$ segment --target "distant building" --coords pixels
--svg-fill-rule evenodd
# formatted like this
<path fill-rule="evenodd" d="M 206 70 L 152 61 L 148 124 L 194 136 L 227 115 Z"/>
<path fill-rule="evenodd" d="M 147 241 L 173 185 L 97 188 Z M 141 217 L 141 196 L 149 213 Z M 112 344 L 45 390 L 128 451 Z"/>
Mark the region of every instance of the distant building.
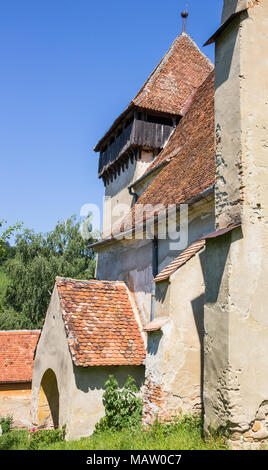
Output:
<path fill-rule="evenodd" d="M 34 352 L 40 335 L 40 331 L 19 330 L 17 331 L 0 331 L 0 417 L 5 417 L 8 415 L 12 415 L 14 421 L 13 424 L 15 428 L 26 428 L 30 426 L 32 421 L 30 413 L 33 363 L 34 363 Z"/>

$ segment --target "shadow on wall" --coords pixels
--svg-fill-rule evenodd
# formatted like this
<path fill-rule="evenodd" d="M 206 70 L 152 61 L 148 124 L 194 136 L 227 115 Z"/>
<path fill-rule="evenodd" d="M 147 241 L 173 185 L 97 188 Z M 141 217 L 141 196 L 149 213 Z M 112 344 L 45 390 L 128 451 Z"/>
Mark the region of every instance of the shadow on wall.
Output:
<path fill-rule="evenodd" d="M 38 407 L 38 427 L 43 428 L 58 428 L 59 422 L 59 394 L 56 376 L 52 369 L 48 369 L 44 374 L 40 385 Z"/>
<path fill-rule="evenodd" d="M 103 367 L 105 366 L 89 367 L 84 368 L 82 367 L 78 367 L 73 364 L 74 375 L 77 389 L 85 393 L 96 390 L 104 390 L 105 383 L 110 375 L 114 375 L 117 380 L 119 384 L 119 387 L 123 387 L 128 377 L 131 376 L 135 379 L 137 388 L 139 389 L 143 386 L 145 377 L 145 366 L 123 366 Z"/>
<path fill-rule="evenodd" d="M 202 411 L 204 413 L 203 393 L 204 389 L 204 337 L 205 333 L 204 320 L 204 305 L 213 305 L 218 301 L 221 290 L 224 288 L 224 274 L 231 244 L 233 235 L 232 231 L 226 234 L 206 241 L 206 250 L 200 253 L 199 257 L 206 288 L 205 293 L 199 296 L 191 301 L 193 314 L 200 343 L 200 353 L 201 375 L 200 379 L 201 389 Z M 222 318 L 222 324 L 218 326 L 222 329 L 228 328 L 228 317 Z M 240 239 L 243 237 L 241 229 L 237 229 L 235 239 Z"/>
<path fill-rule="evenodd" d="M 147 354 L 152 356 L 156 356 L 157 355 L 161 339 L 162 339 L 163 335 L 163 333 L 161 329 L 154 332 L 152 332 L 148 335 Z"/>
<path fill-rule="evenodd" d="M 167 293 L 169 286 L 169 282 L 160 282 L 162 283 L 157 283 L 156 288 L 156 292 L 155 297 L 156 301 L 162 304 L 167 300 Z"/>
<path fill-rule="evenodd" d="M 205 294 L 192 301 L 193 312 L 200 341 L 201 367 L 201 388 L 202 410 L 204 414 L 203 394 L 204 390 L 204 339 L 205 335 L 204 312 L 204 306 L 212 310 L 207 315 L 214 315 L 215 309 L 219 309 L 216 306 L 222 295 L 222 304 L 226 303 L 226 296 L 228 279 L 224 274 L 230 250 L 231 243 L 243 238 L 242 228 L 241 227 L 215 238 L 207 239 L 206 244 L 206 250 L 200 254 L 200 260 L 205 282 Z M 222 334 L 228 337 L 229 321 L 228 311 L 221 315 L 221 322 L 218 327 Z M 228 353 L 228 346 L 226 343 L 226 351 L 222 350 L 222 355 L 225 354 L 225 363 L 227 363 Z M 203 303 L 203 309 L 200 308 Z"/>
<path fill-rule="evenodd" d="M 207 239 L 206 244 L 206 249 L 204 253 L 205 255 L 201 262 L 206 289 L 205 296 L 205 304 L 213 304 L 217 302 L 221 291 L 224 287 L 223 283 L 224 283 L 223 275 L 225 270 L 226 264 L 230 249 L 231 243 L 232 243 L 243 238 L 242 228 L 241 227 L 215 238 Z"/>
<path fill-rule="evenodd" d="M 198 333 L 200 345 L 200 365 L 201 369 L 200 380 L 201 396 L 201 400 L 202 414 L 204 414 L 203 393 L 204 370 L 204 305 L 205 295 L 203 294 L 196 298 L 191 301 L 194 320 L 196 325 L 196 329 Z"/>
<path fill-rule="evenodd" d="M 216 80 L 216 84 L 217 88 L 229 79 L 230 72 L 236 43 L 240 28 L 241 22 L 248 18 L 248 12 L 244 11 L 233 20 L 225 29 L 220 35 L 226 35 L 226 38 L 228 38 L 229 43 L 224 49 L 221 43 L 221 50 L 217 51 L 216 56 L 217 58 L 215 66 Z M 236 34 L 230 34 L 230 30 L 236 30 Z"/>

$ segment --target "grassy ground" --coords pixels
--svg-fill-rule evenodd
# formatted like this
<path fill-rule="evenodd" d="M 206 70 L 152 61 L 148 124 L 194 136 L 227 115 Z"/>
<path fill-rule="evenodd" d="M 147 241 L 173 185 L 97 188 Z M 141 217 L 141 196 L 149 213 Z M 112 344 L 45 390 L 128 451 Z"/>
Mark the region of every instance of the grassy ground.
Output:
<path fill-rule="evenodd" d="M 170 425 L 162 425 L 158 424 L 149 428 L 146 430 L 136 429 L 113 432 L 102 432 L 94 435 L 89 438 L 85 438 L 75 441 L 65 441 L 47 445 L 39 444 L 38 450 L 45 450 L 226 450 L 226 446 L 224 438 L 220 437 L 215 437 L 205 441 L 202 436 L 201 426 L 187 423 L 181 423 Z M 0 450 L 23 450 L 28 449 L 29 445 L 28 435 L 27 431 L 13 431 L 0 437 Z"/>

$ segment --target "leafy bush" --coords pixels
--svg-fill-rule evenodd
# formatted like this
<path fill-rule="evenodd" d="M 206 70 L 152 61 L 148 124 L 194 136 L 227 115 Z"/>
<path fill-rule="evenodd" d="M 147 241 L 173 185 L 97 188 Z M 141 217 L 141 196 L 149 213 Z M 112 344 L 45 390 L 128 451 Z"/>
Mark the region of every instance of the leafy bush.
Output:
<path fill-rule="evenodd" d="M 133 377 L 129 376 L 122 389 L 119 388 L 118 382 L 113 375 L 110 375 L 104 386 L 105 390 L 103 397 L 103 400 L 105 408 L 105 415 L 96 426 L 95 432 L 99 432 L 107 430 L 119 430 L 136 426 L 141 424 L 142 412 L 142 399 L 137 395 L 139 391 L 136 385 Z"/>
<path fill-rule="evenodd" d="M 53 443 L 60 442 L 65 440 L 66 426 L 63 426 L 62 429 L 44 430 L 35 430 L 29 431 L 29 437 L 30 443 L 28 448 L 31 450 L 36 450 L 42 447 L 49 445 Z"/>
<path fill-rule="evenodd" d="M 24 450 L 28 449 L 28 445 L 29 445 L 27 437 L 27 431 L 23 430 L 13 430 L 10 432 L 6 433 L 1 436 L 0 437 L 0 450 Z"/>
<path fill-rule="evenodd" d="M 5 417 L 0 417 L 0 425 L 2 429 L 2 433 L 4 434 L 10 432 L 11 427 L 13 422 L 13 417 L 10 415 L 9 415 Z"/>

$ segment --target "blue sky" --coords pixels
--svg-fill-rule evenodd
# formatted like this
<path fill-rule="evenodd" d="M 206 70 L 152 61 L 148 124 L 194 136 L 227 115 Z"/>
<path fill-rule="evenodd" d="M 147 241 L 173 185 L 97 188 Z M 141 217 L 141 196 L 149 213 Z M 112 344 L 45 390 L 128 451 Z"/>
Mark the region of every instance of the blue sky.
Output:
<path fill-rule="evenodd" d="M 136 0 L 131 2 L 120 0 L 109 1 L 77 0 L 5 0 L 0 3 L 0 155 L 0 219 L 5 218 L 10 223 L 23 220 L 26 227 L 45 232 L 52 229 L 58 220 L 63 220 L 73 214 L 79 214 L 81 206 L 86 203 L 102 204 L 103 184 L 97 177 L 98 155 L 92 150 L 95 144 L 138 91 L 167 50 L 182 28 L 180 13 L 187 3 L 183 0 Z M 200 47 L 219 26 L 223 0 L 188 0 L 189 16 L 187 31 Z M 214 62 L 214 47 L 210 46 L 202 49 Z"/>

